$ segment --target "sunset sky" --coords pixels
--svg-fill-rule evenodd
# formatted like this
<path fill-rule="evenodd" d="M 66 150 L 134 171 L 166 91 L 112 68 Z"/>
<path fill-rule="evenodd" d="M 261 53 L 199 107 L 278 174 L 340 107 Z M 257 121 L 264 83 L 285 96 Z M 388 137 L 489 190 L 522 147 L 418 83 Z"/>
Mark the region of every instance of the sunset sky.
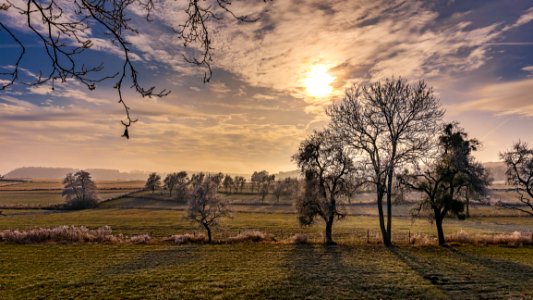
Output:
<path fill-rule="evenodd" d="M 144 99 L 129 90 L 125 98 L 138 121 L 131 129 L 131 140 L 121 139 L 123 112 L 112 81 L 101 84 L 92 92 L 74 80 L 57 86 L 53 91 L 49 85 L 30 87 L 19 84 L 0 93 L 0 175 L 21 166 L 39 166 L 158 171 L 195 170 L 247 173 L 263 169 L 275 172 L 296 169 L 290 159 L 302 139 L 313 130 L 325 125 L 324 107 L 342 96 L 345 88 L 355 84 L 370 82 L 390 76 L 400 76 L 409 80 L 425 79 L 446 108 L 446 121 L 458 121 L 470 135 L 483 142 L 483 148 L 476 155 L 481 162 L 497 161 L 499 152 L 506 150 L 518 139 L 533 143 L 533 1 L 491 0 L 469 1 L 300 1 L 276 0 L 266 4 L 261 1 L 237 1 L 232 6 L 236 13 L 247 13 L 261 16 L 258 22 L 238 25 L 231 17 L 211 24 L 214 52 L 212 83 L 203 84 L 203 70 L 184 62 L 182 44 L 169 29 L 184 19 L 176 0 L 157 1 L 153 22 L 148 23 L 141 17 L 132 19 L 141 33 L 128 36 L 136 52 L 135 64 L 142 71 L 141 80 L 145 85 L 172 90 L 172 94 L 160 99 Z M 21 17 L 11 11 L 0 12 L 1 21 L 20 31 L 30 46 L 29 56 L 23 64 L 29 75 L 42 68 L 38 41 L 31 39 Z M 95 49 L 86 53 L 83 60 L 90 64 L 105 63 L 108 73 L 120 64 L 120 51 L 103 36 L 94 32 Z M 4 32 L 0 31 L 0 65 L 4 68 L 13 63 L 17 48 Z"/>

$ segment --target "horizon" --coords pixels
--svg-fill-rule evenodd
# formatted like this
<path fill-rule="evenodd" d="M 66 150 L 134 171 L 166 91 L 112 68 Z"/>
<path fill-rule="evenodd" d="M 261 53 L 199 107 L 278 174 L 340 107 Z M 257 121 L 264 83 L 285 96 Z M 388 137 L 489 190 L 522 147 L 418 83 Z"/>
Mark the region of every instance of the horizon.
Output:
<path fill-rule="evenodd" d="M 352 85 L 377 81 L 392 76 L 406 78 L 409 82 L 425 79 L 446 110 L 445 121 L 458 121 L 468 134 L 482 142 L 482 149 L 474 154 L 480 162 L 497 162 L 499 153 L 511 148 L 513 141 L 533 141 L 533 104 L 531 98 L 533 86 L 533 41 L 530 34 L 533 30 L 533 4 L 519 1 L 491 1 L 415 3 L 392 4 L 388 3 L 341 2 L 317 4 L 311 1 L 296 4 L 291 1 L 275 1 L 263 5 L 233 4 L 236 13 L 245 12 L 261 16 L 257 22 L 235 25 L 233 19 L 223 18 L 213 34 L 213 76 L 210 83 L 202 84 L 204 69 L 190 65 L 178 54 L 184 51 L 181 41 L 172 39 L 168 27 L 180 20 L 178 12 L 158 7 L 155 15 L 158 22 L 146 23 L 136 11 L 131 12 L 133 25 L 144 30 L 140 34 L 127 33 L 143 84 L 173 91 L 167 97 L 143 99 L 129 88 L 123 91 L 134 118 L 140 119 L 130 129 L 131 140 L 120 137 L 124 128 L 120 121 L 124 116 L 111 80 L 100 83 L 92 92 L 75 80 L 49 85 L 27 86 L 20 83 L 0 93 L 0 138 L 3 144 L 0 175 L 22 166 L 37 166 L 114 169 L 127 172 L 134 170 L 157 170 L 162 173 L 177 170 L 209 170 L 245 174 L 264 169 L 272 173 L 292 171 L 298 168 L 291 160 L 300 143 L 309 133 L 326 125 L 325 107 L 342 98 L 345 89 Z M 85 53 L 84 59 L 90 64 L 102 62 L 112 70 L 121 54 L 101 33 L 91 32 L 96 47 Z M 0 11 L 6 23 L 30 43 L 35 42 L 12 10 Z M 43 53 L 32 47 L 24 64 L 26 78 L 38 71 Z M 6 67 L 16 54 L 13 41 L 2 44 L 1 64 Z"/>

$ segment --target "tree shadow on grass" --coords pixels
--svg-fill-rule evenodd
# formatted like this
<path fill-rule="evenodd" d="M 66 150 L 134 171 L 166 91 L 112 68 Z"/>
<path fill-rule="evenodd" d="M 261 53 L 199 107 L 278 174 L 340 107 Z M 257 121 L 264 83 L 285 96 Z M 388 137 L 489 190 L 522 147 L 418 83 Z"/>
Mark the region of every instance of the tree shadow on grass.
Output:
<path fill-rule="evenodd" d="M 169 249 L 158 250 L 147 252 L 136 258 L 125 262 L 112 265 L 102 270 L 98 276 L 111 276 L 123 274 L 130 274 L 147 271 L 163 267 L 172 267 L 187 264 L 194 260 L 195 255 L 192 247 L 173 247 Z"/>
<path fill-rule="evenodd" d="M 523 297 L 525 292 L 529 290 L 533 283 L 531 278 L 533 271 L 532 267 L 504 260 L 496 260 L 486 257 L 470 255 L 453 248 L 416 248 L 404 249 L 393 247 L 388 249 L 402 262 L 414 271 L 422 278 L 440 290 L 446 295 L 454 298 L 469 299 Z"/>
<path fill-rule="evenodd" d="M 395 258 L 381 246 L 358 246 L 354 247 L 348 246 L 294 245 L 285 258 L 283 268 L 287 273 L 286 279 L 266 287 L 257 293 L 259 297 L 281 299 L 336 299 L 340 298 L 359 299 L 386 299 L 435 297 L 435 293 L 429 292 L 426 287 L 420 285 L 421 281 L 409 284 L 409 275 L 405 269 L 398 269 L 393 266 Z"/>

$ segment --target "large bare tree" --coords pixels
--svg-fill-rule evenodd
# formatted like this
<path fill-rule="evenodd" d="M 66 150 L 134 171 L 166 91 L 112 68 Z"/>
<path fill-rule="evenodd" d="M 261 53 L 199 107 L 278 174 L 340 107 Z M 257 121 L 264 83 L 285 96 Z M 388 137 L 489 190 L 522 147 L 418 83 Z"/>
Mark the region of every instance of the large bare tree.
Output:
<path fill-rule="evenodd" d="M 438 123 L 444 112 L 432 91 L 423 81 L 411 85 L 402 79 L 387 79 L 387 80 L 366 85 L 356 86 L 348 89 L 343 100 L 327 109 L 327 113 L 331 119 L 331 127 L 355 152 L 356 160 L 363 162 L 369 180 L 375 185 L 380 227 L 384 244 L 388 246 L 392 245 L 392 210 L 393 180 L 396 168 L 409 163 L 421 156 L 431 147 L 431 140 L 435 133 Z M 384 197 L 386 201 L 386 222 L 383 204 Z"/>
<path fill-rule="evenodd" d="M 166 89 L 158 90 L 153 86 L 147 88 L 139 80 L 139 70 L 134 60 L 135 53 L 134 46 L 128 42 L 128 35 L 138 34 L 142 25 L 135 27 L 135 12 L 143 12 L 147 23 L 157 18 L 154 14 L 156 6 L 162 3 L 151 0 L 75 0 L 71 1 L 55 0 L 37 1 L 5 0 L 0 3 L 0 13 L 22 20 L 27 30 L 21 30 L 14 24 L 10 24 L 8 18 L 1 18 L 0 29 L 19 51 L 12 58 L 11 62 L 0 70 L 0 90 L 4 90 L 18 82 L 30 85 L 38 85 L 48 83 L 52 85 L 74 79 L 93 91 L 100 82 L 110 79 L 114 81 L 114 86 L 118 93 L 118 102 L 123 106 L 126 118 L 121 121 L 125 128 L 123 136 L 129 138 L 128 128 L 138 120 L 130 116 L 130 109 L 123 97 L 123 84 L 130 86 L 143 97 L 162 97 L 170 94 Z M 168 2 L 185 13 L 186 17 L 183 22 L 171 29 L 177 39 L 181 40 L 186 48 L 193 48 L 182 55 L 187 62 L 205 68 L 204 82 L 208 82 L 212 75 L 212 39 L 211 30 L 225 15 L 240 22 L 254 22 L 258 16 L 237 16 L 230 8 L 232 0 L 181 0 Z M 113 70 L 104 72 L 104 64 L 86 65 L 87 57 L 83 55 L 90 49 L 95 49 L 96 32 L 100 32 L 102 37 L 109 39 L 121 53 L 122 63 Z M 35 41 L 42 50 L 45 58 L 39 65 L 39 69 L 31 71 L 31 76 L 24 76 L 26 61 L 31 58 L 29 47 L 34 47 Z M 32 36 L 33 40 L 28 39 L 27 34 Z"/>
<path fill-rule="evenodd" d="M 516 209 L 533 216 L 533 148 L 531 148 L 524 142 L 519 141 L 514 144 L 512 149 L 500 154 L 500 158 L 503 160 L 507 167 L 507 171 L 506 172 L 508 183 L 514 186 L 518 195 L 519 205 L 508 203 L 499 203 L 504 207 Z"/>
<path fill-rule="evenodd" d="M 315 132 L 306 140 L 302 142 L 297 153 L 293 156 L 293 160 L 296 162 L 305 178 L 304 193 L 296 199 L 295 205 L 298 211 L 299 220 L 302 225 L 309 225 L 314 223 L 316 217 L 319 216 L 325 223 L 325 242 L 328 244 L 335 244 L 332 237 L 332 229 L 334 220 L 345 216 L 339 209 L 338 196 L 343 192 L 344 182 L 348 174 L 354 171 L 353 163 L 341 141 L 333 135 L 331 131 L 326 130 L 319 132 Z"/>

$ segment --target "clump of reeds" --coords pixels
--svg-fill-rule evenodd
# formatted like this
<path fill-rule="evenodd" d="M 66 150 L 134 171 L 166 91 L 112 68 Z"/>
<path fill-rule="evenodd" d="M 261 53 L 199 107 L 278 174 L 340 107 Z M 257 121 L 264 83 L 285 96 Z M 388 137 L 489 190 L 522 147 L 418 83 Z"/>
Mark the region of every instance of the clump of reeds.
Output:
<path fill-rule="evenodd" d="M 491 234 L 470 234 L 462 230 L 454 234 L 450 235 L 447 239 L 447 241 L 452 242 L 469 243 L 473 244 L 496 245 L 507 245 L 511 246 L 532 245 L 533 243 L 533 237 L 531 233 L 523 233 L 516 231 L 511 233 Z"/>
<path fill-rule="evenodd" d="M 231 237 L 229 237 L 226 241 L 230 243 L 247 242 L 259 242 L 276 241 L 276 240 L 272 234 L 265 233 L 257 230 L 249 230 L 238 234 L 238 235 Z"/>
<path fill-rule="evenodd" d="M 0 241 L 11 243 L 20 243 L 24 244 L 29 243 L 55 242 L 62 243 L 112 243 L 117 242 L 123 238 L 112 234 L 111 227 L 105 226 L 94 230 L 83 226 L 60 226 L 53 228 L 37 228 L 25 230 L 6 230 L 0 231 Z"/>
<path fill-rule="evenodd" d="M 193 243 L 204 243 L 207 241 L 207 237 L 203 234 L 197 234 L 199 235 L 194 234 L 186 233 L 185 234 L 181 234 L 173 235 L 169 237 L 163 238 L 162 241 L 178 245 L 182 244 Z"/>
<path fill-rule="evenodd" d="M 304 234 L 295 234 L 290 237 L 289 238 L 282 241 L 280 241 L 284 244 L 308 244 L 309 242 L 308 236 Z"/>

